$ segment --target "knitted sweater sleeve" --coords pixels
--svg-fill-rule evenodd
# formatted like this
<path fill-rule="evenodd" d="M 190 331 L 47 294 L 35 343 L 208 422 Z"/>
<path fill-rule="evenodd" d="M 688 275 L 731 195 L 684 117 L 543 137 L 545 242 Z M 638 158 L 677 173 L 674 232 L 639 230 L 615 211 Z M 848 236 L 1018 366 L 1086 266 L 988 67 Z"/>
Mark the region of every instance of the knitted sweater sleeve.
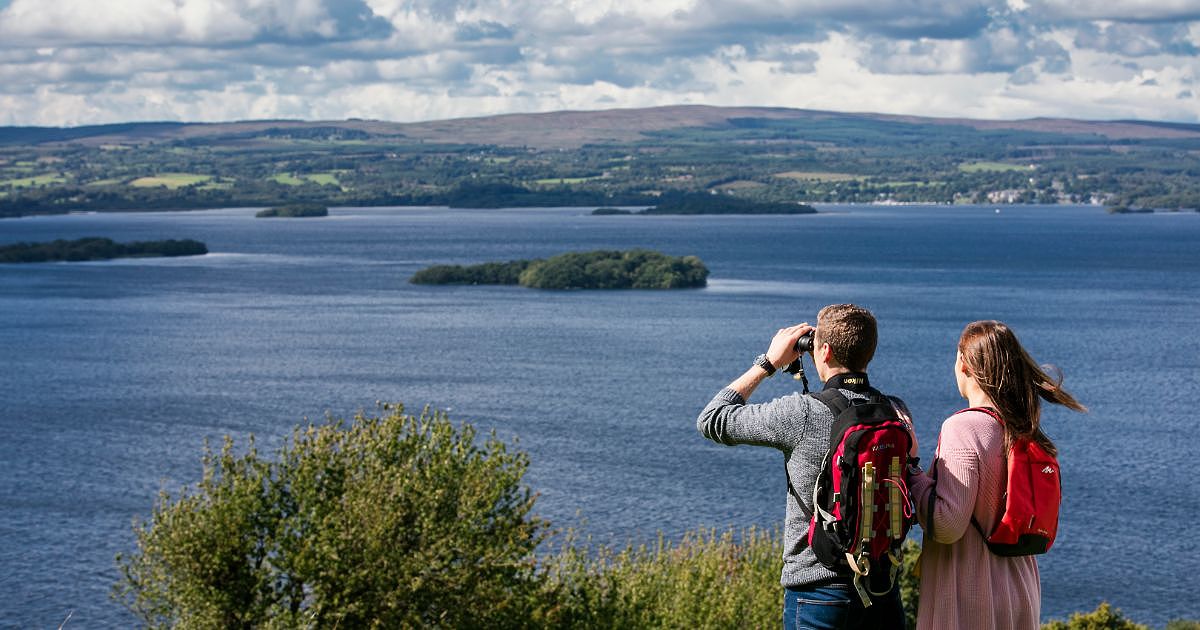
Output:
<path fill-rule="evenodd" d="M 943 544 L 951 544 L 960 539 L 970 524 L 978 494 L 981 465 L 978 439 L 973 433 L 969 422 L 965 422 L 957 416 L 953 416 L 944 422 L 940 436 L 937 454 L 932 466 L 936 469 L 936 484 L 933 479 L 933 471 L 925 475 L 919 475 L 910 480 L 912 495 L 922 528 L 932 534 L 934 540 Z"/>
<path fill-rule="evenodd" d="M 810 405 L 808 397 L 793 395 L 782 397 L 763 404 L 748 404 L 736 391 L 727 388 L 719 392 L 700 413 L 696 421 L 697 430 L 707 439 L 729 446 L 743 444 L 774 447 L 783 450 L 790 449 L 797 437 L 807 430 Z"/>

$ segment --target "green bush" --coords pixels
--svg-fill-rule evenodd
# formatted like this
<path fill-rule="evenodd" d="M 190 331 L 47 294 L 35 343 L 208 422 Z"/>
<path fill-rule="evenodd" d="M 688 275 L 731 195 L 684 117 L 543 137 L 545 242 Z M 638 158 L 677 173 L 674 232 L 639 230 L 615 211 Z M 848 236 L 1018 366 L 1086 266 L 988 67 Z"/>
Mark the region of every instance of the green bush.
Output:
<path fill-rule="evenodd" d="M 150 627 L 220 627 L 514 627 L 531 618 L 536 586 L 533 552 L 545 534 L 545 522 L 529 514 L 535 498 L 520 484 L 528 462 L 524 453 L 513 453 L 493 435 L 478 446 L 471 425 L 456 429 L 442 413 L 404 416 L 402 406 L 384 407 L 385 417 L 356 416 L 351 423 L 337 421 L 296 431 L 273 462 L 261 459 L 253 445 L 240 457 L 229 439 L 218 454 L 206 448 L 202 481 L 174 496 L 162 493 L 149 522 L 135 525 L 137 551 L 117 558 L 122 574 L 115 594 Z"/>
<path fill-rule="evenodd" d="M 1066 622 L 1055 620 L 1042 625 L 1042 630 L 1149 630 L 1148 626 L 1135 623 L 1124 616 L 1119 609 L 1114 609 L 1106 602 L 1102 602 L 1095 611 L 1087 613 L 1074 613 Z"/>
<path fill-rule="evenodd" d="M 619 551 L 607 546 L 578 546 L 570 536 L 557 553 L 549 558 L 544 569 L 543 608 L 538 620 L 540 626 L 556 628 L 771 628 L 780 624 L 782 595 L 778 582 L 783 539 L 776 533 L 751 528 L 736 536 L 732 530 L 719 534 L 714 530 L 687 533 L 679 543 L 669 543 L 660 536 L 655 546 L 627 546 Z"/>

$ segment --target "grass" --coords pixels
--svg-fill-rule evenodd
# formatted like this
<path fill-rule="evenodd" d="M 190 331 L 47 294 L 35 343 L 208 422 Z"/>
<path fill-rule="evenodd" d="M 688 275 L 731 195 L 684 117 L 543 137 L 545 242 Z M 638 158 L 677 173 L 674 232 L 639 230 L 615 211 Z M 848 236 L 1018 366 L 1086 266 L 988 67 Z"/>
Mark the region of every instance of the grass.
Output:
<path fill-rule="evenodd" d="M 991 172 L 1002 172 L 1025 171 L 1033 170 L 1031 166 L 989 161 L 981 161 L 977 162 L 963 163 L 958 166 L 959 170 L 966 173 Z"/>
<path fill-rule="evenodd" d="M 50 184 L 60 184 L 65 182 L 67 179 L 60 174 L 54 173 L 23 178 L 4 180 L 0 180 L 0 187 L 5 186 L 11 186 L 15 188 L 26 188 L 49 185 Z"/>
<path fill-rule="evenodd" d="M 164 187 L 171 190 L 206 182 L 212 179 L 212 176 L 183 173 L 164 173 L 159 175 L 139 178 L 132 181 L 129 185 L 137 188 Z"/>
<path fill-rule="evenodd" d="M 304 184 L 305 180 L 301 179 L 290 173 L 280 173 L 282 174 L 277 174 L 269 178 L 271 180 L 282 185 L 293 186 L 299 186 Z"/>
<path fill-rule="evenodd" d="M 230 181 L 212 181 L 204 184 L 197 187 L 197 190 L 228 190 L 233 189 L 234 183 L 231 179 Z"/>
<path fill-rule="evenodd" d="M 107 179 L 101 179 L 86 183 L 85 186 L 89 187 L 112 186 L 122 184 L 124 180 L 117 178 L 109 178 Z"/>
<path fill-rule="evenodd" d="M 655 545 L 619 548 L 578 544 L 570 535 L 560 551 L 547 559 L 544 597 L 555 604 L 546 611 L 545 626 L 565 628 L 659 628 L 682 627 L 707 628 L 770 628 L 778 625 L 781 596 L 778 581 L 782 539 L 778 532 L 751 529 L 740 532 L 705 530 L 687 533 L 677 544 L 660 537 Z"/>
<path fill-rule="evenodd" d="M 341 185 L 336 173 L 332 172 L 322 172 L 320 173 L 314 173 L 298 175 L 294 173 L 285 173 L 277 174 L 269 178 L 271 180 L 282 185 L 293 186 L 300 186 L 310 182 L 319 185 L 328 185 L 339 186 Z"/>
<path fill-rule="evenodd" d="M 722 190 L 738 190 L 754 188 L 765 186 L 763 183 L 751 180 L 738 180 L 717 186 L 716 188 Z"/>
<path fill-rule="evenodd" d="M 926 187 L 940 185 L 944 184 L 946 182 L 939 180 L 932 180 L 927 182 L 923 181 L 891 181 L 883 182 L 879 185 L 895 187 Z"/>
<path fill-rule="evenodd" d="M 341 186 L 340 181 L 335 173 L 327 172 L 322 173 L 313 173 L 304 176 L 307 180 L 320 185 L 328 185 Z"/>
<path fill-rule="evenodd" d="M 574 177 L 552 178 L 546 178 L 534 180 L 532 183 L 539 185 L 566 185 L 575 184 L 600 179 L 604 176 L 590 176 L 588 177 Z"/>
<path fill-rule="evenodd" d="M 825 172 L 797 171 L 786 171 L 788 172 L 777 173 L 773 176 L 782 178 L 799 180 L 829 182 L 864 180 L 864 176 L 856 175 L 847 173 Z"/>

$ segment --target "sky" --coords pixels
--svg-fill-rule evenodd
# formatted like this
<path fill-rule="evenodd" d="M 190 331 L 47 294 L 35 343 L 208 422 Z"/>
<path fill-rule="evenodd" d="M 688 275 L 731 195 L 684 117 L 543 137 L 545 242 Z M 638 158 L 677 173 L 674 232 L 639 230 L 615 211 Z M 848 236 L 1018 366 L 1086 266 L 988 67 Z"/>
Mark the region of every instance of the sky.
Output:
<path fill-rule="evenodd" d="M 505 113 L 605 109 L 680 104 L 762 106 L 990 119 L 1053 117 L 1200 122 L 1200 0 L 563 0 L 0 0 L 0 125 L 68 126 L 131 121 L 218 121 L 278 118 L 317 120 L 363 118 L 407 122 Z"/>

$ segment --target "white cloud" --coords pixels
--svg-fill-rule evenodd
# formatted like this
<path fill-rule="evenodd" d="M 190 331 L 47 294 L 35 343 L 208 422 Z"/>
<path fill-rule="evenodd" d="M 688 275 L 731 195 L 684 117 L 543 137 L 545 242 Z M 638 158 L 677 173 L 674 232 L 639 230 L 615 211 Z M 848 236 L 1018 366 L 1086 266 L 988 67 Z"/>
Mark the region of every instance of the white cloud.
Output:
<path fill-rule="evenodd" d="M 15 0 L 0 7 L 0 124 L 76 124 L 145 119 L 220 120 L 262 117 L 324 118 L 367 117 L 402 121 L 497 113 L 695 103 L 786 106 L 836 110 L 1010 118 L 1030 115 L 1199 120 L 1194 96 L 1200 44 L 1200 1 L 1076 3 L 1063 0 L 664 0 L 657 2 L 596 0 Z"/>

